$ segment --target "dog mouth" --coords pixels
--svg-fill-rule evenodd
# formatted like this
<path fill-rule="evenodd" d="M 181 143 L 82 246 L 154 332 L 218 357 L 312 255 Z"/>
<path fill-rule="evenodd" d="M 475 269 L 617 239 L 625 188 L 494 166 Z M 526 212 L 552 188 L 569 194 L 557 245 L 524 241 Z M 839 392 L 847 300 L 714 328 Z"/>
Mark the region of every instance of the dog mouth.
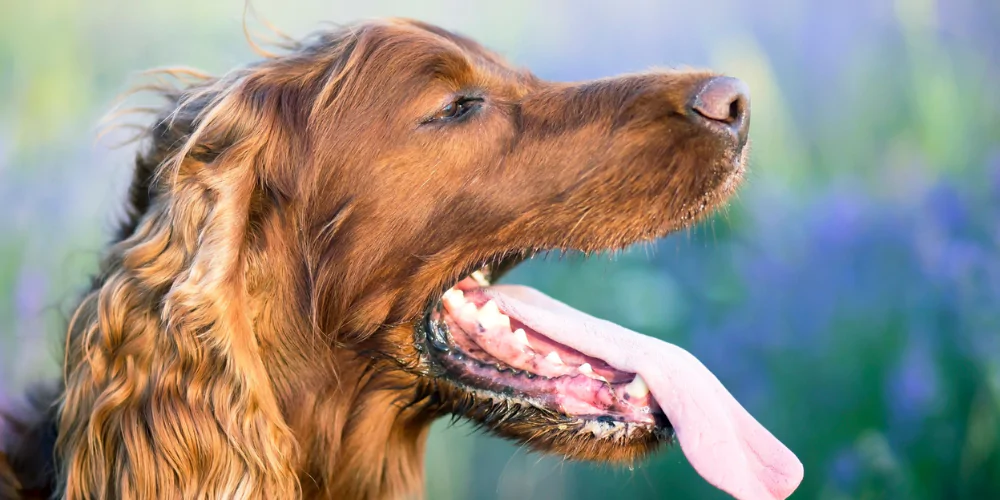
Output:
<path fill-rule="evenodd" d="M 579 421 L 596 439 L 628 434 L 638 426 L 647 426 L 666 440 L 672 435 L 672 428 L 653 398 L 641 375 L 616 369 L 598 357 L 591 356 L 553 340 L 527 323 L 525 318 L 520 318 L 501 309 L 494 297 L 499 293 L 516 294 L 510 285 L 491 286 L 488 271 L 478 270 L 446 291 L 429 313 L 426 326 L 428 342 L 435 351 L 436 360 L 444 366 L 449 374 L 465 385 L 492 392 L 501 397 L 553 411 Z"/>
<path fill-rule="evenodd" d="M 711 372 L 692 355 L 681 348 L 580 312 L 531 288 L 518 285 L 492 285 L 488 267 L 470 274 L 443 293 L 429 308 L 422 329 L 427 356 L 437 376 L 441 376 L 482 402 L 507 409 L 528 407 L 554 417 L 545 423 L 573 433 L 560 439 L 564 442 L 583 439 L 589 453 L 577 454 L 579 458 L 602 458 L 597 448 L 616 445 L 651 450 L 657 443 L 676 438 L 691 465 L 711 484 L 739 498 L 786 498 L 802 479 L 802 465 L 795 456 L 740 405 Z M 503 434 L 507 417 L 480 420 Z M 513 437 L 523 437 L 514 432 L 505 433 Z M 567 450 L 557 444 L 554 449 Z"/>

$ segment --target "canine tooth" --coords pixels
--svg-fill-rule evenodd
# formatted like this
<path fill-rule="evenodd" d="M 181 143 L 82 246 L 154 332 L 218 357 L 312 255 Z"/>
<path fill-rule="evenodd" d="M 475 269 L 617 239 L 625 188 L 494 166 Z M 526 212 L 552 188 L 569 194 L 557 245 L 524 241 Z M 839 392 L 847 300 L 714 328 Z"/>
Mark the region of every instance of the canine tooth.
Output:
<path fill-rule="evenodd" d="M 529 344 L 526 336 L 526 332 L 523 329 L 519 328 L 513 332 L 514 337 L 516 342 L 524 346 L 529 346 Z"/>
<path fill-rule="evenodd" d="M 450 310 L 460 311 L 466 302 L 464 294 L 461 290 L 455 288 L 451 288 L 443 294 L 442 300 Z"/>
<path fill-rule="evenodd" d="M 556 351 L 552 351 L 544 358 L 548 361 L 553 364 L 560 365 L 564 364 L 560 357 Z"/>
<path fill-rule="evenodd" d="M 479 270 L 472 272 L 471 277 L 482 287 L 486 287 L 491 286 L 489 282 L 485 277 L 482 271 Z"/>
<path fill-rule="evenodd" d="M 631 398 L 643 398 L 649 394 L 649 389 L 641 375 L 637 374 L 634 380 L 625 387 L 625 391 Z"/>

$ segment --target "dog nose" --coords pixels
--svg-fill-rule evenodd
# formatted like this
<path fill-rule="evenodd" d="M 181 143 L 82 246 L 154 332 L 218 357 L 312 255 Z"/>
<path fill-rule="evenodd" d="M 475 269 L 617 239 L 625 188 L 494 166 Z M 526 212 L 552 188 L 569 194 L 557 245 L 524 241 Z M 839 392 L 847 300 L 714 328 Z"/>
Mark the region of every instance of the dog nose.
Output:
<path fill-rule="evenodd" d="M 719 126 L 731 133 L 736 139 L 740 148 L 745 144 L 749 128 L 750 108 L 749 88 L 742 80 L 731 77 L 713 77 L 705 82 L 702 86 L 695 91 L 694 96 L 689 105 L 692 117 L 696 120 Z"/>

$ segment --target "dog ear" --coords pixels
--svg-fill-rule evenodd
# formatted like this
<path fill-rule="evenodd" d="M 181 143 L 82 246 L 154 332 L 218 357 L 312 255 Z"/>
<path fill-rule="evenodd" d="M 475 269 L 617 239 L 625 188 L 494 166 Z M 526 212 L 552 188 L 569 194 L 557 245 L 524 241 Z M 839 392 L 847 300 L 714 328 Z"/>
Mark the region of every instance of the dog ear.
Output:
<path fill-rule="evenodd" d="M 292 161 L 294 117 L 282 113 L 281 103 L 298 98 L 303 86 L 288 76 L 253 68 L 176 93 L 174 109 L 151 129 L 152 147 L 138 159 L 136 184 L 144 184 L 149 197 L 128 234 L 110 249 L 95 289 L 85 298 L 71 321 L 66 343 L 65 394 L 59 408 L 58 451 L 61 487 L 68 499 L 185 497 L 212 498 L 295 498 L 299 493 L 296 442 L 283 414 L 265 366 L 247 283 L 253 260 L 254 215 L 269 181 L 267 170 Z"/>

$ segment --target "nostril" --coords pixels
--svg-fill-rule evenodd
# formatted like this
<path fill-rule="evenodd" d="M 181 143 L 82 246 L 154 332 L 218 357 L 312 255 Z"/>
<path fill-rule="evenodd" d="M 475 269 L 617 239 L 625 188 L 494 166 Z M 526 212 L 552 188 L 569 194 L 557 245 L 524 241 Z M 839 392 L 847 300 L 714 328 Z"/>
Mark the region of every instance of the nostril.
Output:
<path fill-rule="evenodd" d="M 716 77 L 709 80 L 696 92 L 691 104 L 692 111 L 707 119 L 733 125 L 741 121 L 746 113 L 749 101 L 749 89 L 743 81 L 730 77 Z"/>
<path fill-rule="evenodd" d="M 729 106 L 729 111 L 728 116 L 726 121 L 729 123 L 735 122 L 739 117 L 741 113 L 741 107 L 739 99 L 734 99 Z"/>
<path fill-rule="evenodd" d="M 747 143 L 750 118 L 750 99 L 748 86 L 741 80 L 730 77 L 714 77 L 707 80 L 696 89 L 689 103 L 689 116 L 694 121 L 715 130 L 722 129 L 736 140 L 736 145 L 739 150 Z"/>
<path fill-rule="evenodd" d="M 697 99 L 693 105 L 692 108 L 696 113 L 705 118 L 715 121 L 731 124 L 735 123 L 738 119 L 740 115 L 740 106 L 738 97 L 734 97 L 728 102 L 722 99 L 714 100 L 707 100 Z"/>

